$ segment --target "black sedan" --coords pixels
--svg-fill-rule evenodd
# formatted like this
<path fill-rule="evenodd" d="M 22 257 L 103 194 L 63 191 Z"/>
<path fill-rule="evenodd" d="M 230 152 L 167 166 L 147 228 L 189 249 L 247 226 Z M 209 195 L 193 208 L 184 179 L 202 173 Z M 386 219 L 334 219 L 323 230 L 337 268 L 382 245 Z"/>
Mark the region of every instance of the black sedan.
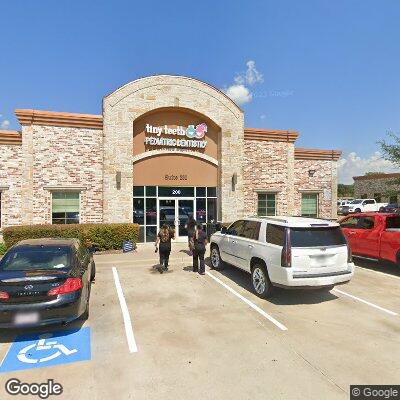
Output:
<path fill-rule="evenodd" d="M 89 315 L 89 303 L 91 284 L 95 277 L 95 266 L 92 254 L 76 239 L 33 239 L 21 241 L 8 250 L 0 262 L 0 328 L 9 328 L 45 325 L 55 323 L 67 323 L 79 318 L 86 320 Z"/>
<path fill-rule="evenodd" d="M 386 213 L 399 213 L 400 211 L 400 205 L 396 203 L 391 203 L 387 205 L 386 206 L 380 207 L 379 212 Z"/>

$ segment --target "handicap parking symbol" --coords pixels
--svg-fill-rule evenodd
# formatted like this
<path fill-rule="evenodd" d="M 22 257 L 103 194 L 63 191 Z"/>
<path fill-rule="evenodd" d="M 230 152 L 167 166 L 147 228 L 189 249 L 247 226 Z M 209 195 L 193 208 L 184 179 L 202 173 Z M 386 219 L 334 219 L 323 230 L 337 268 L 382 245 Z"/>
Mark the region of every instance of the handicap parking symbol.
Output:
<path fill-rule="evenodd" d="M 11 346 L 0 368 L 0 372 L 6 372 L 34 368 L 51 366 L 87 360 L 91 360 L 90 335 L 90 328 L 87 327 L 79 330 L 71 330 L 39 334 L 26 335 L 18 336 Z"/>

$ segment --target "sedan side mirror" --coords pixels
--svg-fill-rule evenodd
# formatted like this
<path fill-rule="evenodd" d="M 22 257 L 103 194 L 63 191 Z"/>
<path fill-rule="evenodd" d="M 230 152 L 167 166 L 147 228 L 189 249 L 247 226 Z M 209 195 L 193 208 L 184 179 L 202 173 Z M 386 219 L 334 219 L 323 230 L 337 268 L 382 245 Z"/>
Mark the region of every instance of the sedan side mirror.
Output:
<path fill-rule="evenodd" d="M 228 230 L 227 227 L 223 226 L 221 229 L 221 233 L 223 234 L 227 234 Z"/>

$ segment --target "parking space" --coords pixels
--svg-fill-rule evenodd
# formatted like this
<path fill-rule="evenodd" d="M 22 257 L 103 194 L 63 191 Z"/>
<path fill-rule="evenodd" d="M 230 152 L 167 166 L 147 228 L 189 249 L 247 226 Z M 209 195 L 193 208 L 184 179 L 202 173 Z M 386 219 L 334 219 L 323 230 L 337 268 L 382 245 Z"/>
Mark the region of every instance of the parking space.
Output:
<path fill-rule="evenodd" d="M 376 272 L 361 262 L 351 283 L 330 291 L 278 291 L 273 299 L 266 301 L 253 295 L 248 274 L 230 267 L 220 272 L 209 270 L 204 277 L 190 271 L 190 257 L 186 254 L 184 245 L 174 244 L 170 271 L 161 275 L 153 268 L 157 260 L 153 247 L 142 245 L 136 253 L 96 255 L 97 277 L 92 289 L 90 319 L 83 325 L 36 329 L 31 338 L 16 338 L 24 332 L 2 332 L 0 347 L 2 398 L 16 398 L 4 394 L 4 384 L 11 376 L 27 382 L 43 382 L 51 378 L 64 386 L 63 398 L 85 397 L 102 398 L 118 395 L 121 399 L 145 399 L 229 398 L 347 399 L 350 384 L 380 384 L 397 381 L 400 367 L 398 277 L 395 270 L 389 275 Z M 24 364 L 24 353 L 31 360 L 45 360 L 27 364 L 27 369 L 12 368 L 18 362 Z M 39 336 L 51 332 L 58 332 L 52 336 Z"/>

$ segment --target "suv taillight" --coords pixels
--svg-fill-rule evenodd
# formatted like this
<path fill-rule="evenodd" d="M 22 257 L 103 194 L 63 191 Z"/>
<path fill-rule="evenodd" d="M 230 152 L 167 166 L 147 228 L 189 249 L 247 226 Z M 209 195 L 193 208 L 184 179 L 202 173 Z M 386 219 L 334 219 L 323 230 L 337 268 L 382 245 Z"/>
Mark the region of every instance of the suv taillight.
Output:
<path fill-rule="evenodd" d="M 0 292 L 0 300 L 5 300 L 9 299 L 9 294 L 7 292 L 1 291 Z"/>
<path fill-rule="evenodd" d="M 291 229 L 287 228 L 285 230 L 284 245 L 282 249 L 281 258 L 281 266 L 286 268 L 290 268 L 292 265 L 291 243 L 290 238 L 290 230 Z"/>
<path fill-rule="evenodd" d="M 60 286 L 52 289 L 48 292 L 48 296 L 53 296 L 74 292 L 81 289 L 82 287 L 82 280 L 79 278 L 68 278 L 63 285 Z"/>

